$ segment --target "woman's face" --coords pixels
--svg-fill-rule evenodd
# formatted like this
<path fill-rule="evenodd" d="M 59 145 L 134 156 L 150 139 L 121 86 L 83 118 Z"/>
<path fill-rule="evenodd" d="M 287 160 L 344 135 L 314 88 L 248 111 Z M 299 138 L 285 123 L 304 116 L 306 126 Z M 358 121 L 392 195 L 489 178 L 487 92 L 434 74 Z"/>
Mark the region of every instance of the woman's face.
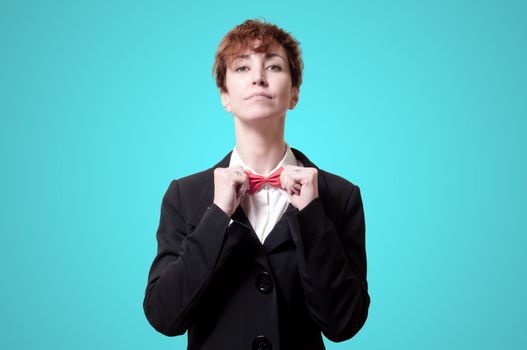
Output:
<path fill-rule="evenodd" d="M 227 91 L 220 91 L 221 98 L 225 109 L 236 117 L 249 121 L 250 120 L 271 117 L 284 117 L 288 109 L 293 109 L 298 101 L 299 88 L 292 87 L 292 83 L 286 51 L 281 45 L 270 46 L 267 52 L 259 53 L 252 51 L 248 51 L 237 57 L 227 69 L 225 83 Z"/>

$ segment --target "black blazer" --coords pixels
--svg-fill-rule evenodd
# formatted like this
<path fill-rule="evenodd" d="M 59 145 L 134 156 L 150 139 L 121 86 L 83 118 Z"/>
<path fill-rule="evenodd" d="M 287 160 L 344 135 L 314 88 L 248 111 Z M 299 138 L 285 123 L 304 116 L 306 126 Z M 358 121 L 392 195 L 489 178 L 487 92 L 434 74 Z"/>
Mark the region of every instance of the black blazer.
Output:
<path fill-rule="evenodd" d="M 156 330 L 168 336 L 182 335 L 188 330 L 188 349 L 259 349 L 325 349 L 320 332 L 334 342 L 346 341 L 358 332 L 366 320 L 370 302 L 366 277 L 365 226 L 362 202 L 359 188 L 343 178 L 320 169 L 298 150 L 290 148 L 305 167 L 317 167 L 319 196 L 300 211 L 290 204 L 263 244 L 259 241 L 241 207 L 230 217 L 213 203 L 214 183 L 213 171 L 217 167 L 228 167 L 231 153 L 210 169 L 172 181 L 162 201 L 160 221 L 157 233 L 158 251 L 150 270 L 143 305 L 147 319 Z"/>

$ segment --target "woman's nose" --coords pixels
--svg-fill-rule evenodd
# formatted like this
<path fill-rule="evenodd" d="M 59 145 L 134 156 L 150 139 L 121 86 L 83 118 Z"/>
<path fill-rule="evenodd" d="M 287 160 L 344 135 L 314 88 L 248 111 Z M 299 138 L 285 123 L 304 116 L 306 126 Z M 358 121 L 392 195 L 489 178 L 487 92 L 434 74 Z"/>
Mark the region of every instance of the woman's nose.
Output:
<path fill-rule="evenodd" d="M 253 78 L 253 85 L 265 86 L 267 85 L 267 81 L 265 77 L 265 71 L 262 69 L 256 69 Z"/>

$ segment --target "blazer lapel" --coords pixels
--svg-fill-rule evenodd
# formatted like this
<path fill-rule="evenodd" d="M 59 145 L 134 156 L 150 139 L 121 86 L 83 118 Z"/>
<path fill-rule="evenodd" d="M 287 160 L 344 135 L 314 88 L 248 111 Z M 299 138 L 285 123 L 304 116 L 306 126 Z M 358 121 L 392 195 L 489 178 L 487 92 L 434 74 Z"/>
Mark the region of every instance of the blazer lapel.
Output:
<path fill-rule="evenodd" d="M 287 227 L 283 227 L 287 222 L 287 217 L 291 215 L 298 213 L 298 209 L 290 203 L 289 204 L 286 210 L 275 226 L 264 241 L 263 246 L 266 252 L 266 253 L 270 253 L 282 245 L 292 240 L 291 233 Z"/>
<path fill-rule="evenodd" d="M 225 157 L 212 167 L 206 170 L 206 179 L 199 197 L 198 203 L 195 208 L 193 214 L 186 224 L 196 227 L 203 215 L 205 211 L 213 202 L 214 188 L 214 169 L 220 167 L 224 168 L 229 166 L 232 150 Z M 287 230 L 273 230 L 264 242 L 265 251 L 269 253 L 288 241 L 292 240 L 291 231 Z M 323 172 L 300 151 L 291 147 L 291 150 L 297 159 L 306 167 L 313 167 L 319 170 L 318 182 L 319 196 L 322 200 L 326 198 L 327 190 L 326 180 Z M 252 231 L 252 227 L 247 218 L 240 205 L 231 217 Z M 279 223 L 283 220 L 291 221 L 287 219 L 292 217 L 299 211 L 290 202 Z M 260 245 L 260 242 L 254 233 L 253 240 Z"/>
<path fill-rule="evenodd" d="M 281 227 L 277 227 L 277 230 L 273 229 L 264 242 L 264 247 L 267 253 L 269 253 L 276 249 L 283 244 L 293 240 L 291 232 L 291 229 L 298 229 L 295 227 L 291 227 L 290 223 L 295 221 L 294 217 L 300 211 L 290 203 L 276 226 L 283 224 L 287 225 L 289 222 L 289 228 L 285 229 Z M 302 163 L 304 167 L 312 167 L 318 170 L 318 180 L 319 197 L 324 201 L 328 192 L 326 180 L 324 172 L 320 170 L 316 164 L 315 164 L 306 156 L 300 151 L 291 147 L 291 149 L 296 159 Z"/>
<path fill-rule="evenodd" d="M 328 195 L 328 188 L 326 176 L 326 172 L 320 168 L 312 162 L 300 151 L 296 149 L 292 148 L 291 149 L 297 160 L 298 160 L 306 167 L 311 167 L 316 168 L 318 172 L 318 176 L 317 180 L 318 184 L 319 196 L 322 202 L 326 202 L 325 201 Z"/>
<path fill-rule="evenodd" d="M 187 224 L 196 227 L 203 215 L 205 211 L 208 207 L 212 205 L 214 193 L 214 169 L 218 167 L 228 167 L 230 162 L 232 151 L 230 151 L 224 158 L 212 167 L 206 170 L 205 171 L 206 180 L 203 186 L 203 188 L 199 196 L 198 203 L 194 210 L 194 214 L 190 218 Z"/>

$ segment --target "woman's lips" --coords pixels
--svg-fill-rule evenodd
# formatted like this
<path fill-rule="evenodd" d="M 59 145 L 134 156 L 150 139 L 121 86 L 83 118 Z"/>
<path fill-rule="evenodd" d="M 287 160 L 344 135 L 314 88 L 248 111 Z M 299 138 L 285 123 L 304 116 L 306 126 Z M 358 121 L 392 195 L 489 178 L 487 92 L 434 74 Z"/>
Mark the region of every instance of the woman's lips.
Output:
<path fill-rule="evenodd" d="M 260 92 L 258 93 L 254 93 L 250 95 L 247 99 L 260 100 L 265 100 L 273 98 L 271 96 L 271 95 L 264 93 Z"/>

